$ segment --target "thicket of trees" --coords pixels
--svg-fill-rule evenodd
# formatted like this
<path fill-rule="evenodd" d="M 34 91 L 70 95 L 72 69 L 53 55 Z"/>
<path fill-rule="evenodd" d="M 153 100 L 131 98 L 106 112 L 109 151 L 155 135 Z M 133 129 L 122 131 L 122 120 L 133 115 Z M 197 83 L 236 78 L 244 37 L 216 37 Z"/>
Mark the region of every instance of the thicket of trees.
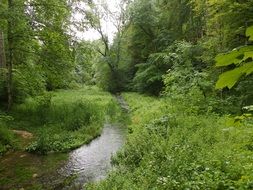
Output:
<path fill-rule="evenodd" d="M 73 44 L 68 33 L 69 24 L 69 20 L 71 13 L 71 5 L 65 1 L 55 0 L 50 2 L 42 0 L 27 1 L 23 0 L 9 0 L 7 1 L 1 1 L 0 10 L 0 27 L 3 35 L 5 56 L 7 58 L 1 60 L 2 65 L 1 86 L 1 100 L 8 102 L 8 108 L 9 110 L 14 101 L 21 101 L 29 95 L 37 95 L 41 93 L 45 90 L 52 90 L 58 88 L 65 88 L 72 79 L 72 72 L 74 69 L 73 48 Z"/>
<path fill-rule="evenodd" d="M 249 34 L 245 35 L 246 29 L 253 25 L 253 2 L 249 0 L 242 1 L 228 0 L 221 1 L 211 0 L 184 0 L 180 1 L 174 0 L 167 1 L 163 0 L 138 0 L 134 1 L 126 0 L 118 1 L 118 12 L 112 12 L 105 3 L 99 4 L 95 1 L 55 0 L 49 2 L 44 0 L 2 0 L 0 7 L 0 21 L 1 89 L 0 94 L 1 102 L 8 102 L 7 107 L 11 107 L 13 101 L 20 102 L 28 96 L 34 96 L 42 93 L 46 90 L 51 90 L 74 87 L 78 83 L 96 84 L 111 92 L 128 91 L 136 91 L 153 95 L 160 95 L 165 89 L 167 94 L 177 94 L 189 92 L 193 89 L 207 98 L 217 99 L 217 101 L 241 107 L 252 104 L 252 77 L 241 74 L 240 83 L 235 80 L 232 90 L 216 90 L 215 85 L 221 73 L 232 69 L 237 65 L 229 64 L 217 64 L 217 66 L 228 66 L 219 68 L 215 67 L 215 58 L 218 54 L 228 52 L 238 47 L 247 46 L 251 52 Z M 77 40 L 73 34 L 74 27 L 83 30 L 94 28 L 102 39 L 92 42 Z M 109 42 L 108 35 L 103 29 L 103 23 L 106 19 L 112 21 L 117 31 L 113 41 Z M 83 16 L 81 22 L 73 21 L 73 11 Z M 247 53 L 247 62 L 252 61 L 252 53 Z M 228 85 L 217 84 L 217 87 L 223 88 Z"/>
<path fill-rule="evenodd" d="M 54 0 L 50 1 L 42 0 L 1 0 L 0 7 L 0 65 L 1 69 L 0 88 L 0 95 L 1 103 L 9 110 L 13 103 L 22 102 L 25 98 L 42 94 L 46 91 L 51 91 L 56 89 L 69 88 L 75 86 L 76 82 L 90 81 L 91 77 L 87 73 L 91 67 L 89 60 L 94 48 L 92 48 L 90 42 L 77 42 L 74 33 L 78 29 L 83 30 L 86 28 L 80 28 L 82 23 L 74 22 L 73 17 L 74 12 L 77 5 L 78 1 L 70 1 Z"/>
<path fill-rule="evenodd" d="M 191 91 L 192 88 L 196 89 L 207 98 L 212 97 L 228 104 L 242 106 L 252 104 L 252 80 L 251 76 L 241 78 L 239 83 L 230 91 L 226 89 L 222 90 L 215 90 L 215 84 L 220 74 L 234 67 L 232 64 L 217 64 L 217 66 L 227 66 L 220 69 L 215 66 L 215 58 L 218 54 L 228 52 L 235 48 L 248 45 L 246 48 L 251 51 L 247 56 L 248 61 L 252 61 L 252 53 L 250 44 L 249 35 L 245 35 L 245 30 L 253 24 L 253 1 L 235 1 L 231 0 L 219 1 L 210 0 L 204 1 L 189 0 L 179 1 L 138 0 L 128 4 L 128 6 L 125 12 L 128 16 L 122 29 L 126 35 L 116 37 L 111 48 L 112 52 L 116 46 L 121 53 L 118 68 L 122 68 L 123 72 L 119 69 L 119 75 L 125 80 L 118 85 L 116 80 L 111 80 L 107 85 L 114 89 L 112 91 L 119 89 L 132 90 L 159 96 L 163 90 L 172 95 L 179 94 L 184 94 Z M 117 40 L 124 42 L 117 47 Z M 224 62 L 229 62 L 229 57 L 225 57 Z M 243 56 L 242 51 L 235 56 Z M 222 88 L 227 87 L 224 84 Z"/>

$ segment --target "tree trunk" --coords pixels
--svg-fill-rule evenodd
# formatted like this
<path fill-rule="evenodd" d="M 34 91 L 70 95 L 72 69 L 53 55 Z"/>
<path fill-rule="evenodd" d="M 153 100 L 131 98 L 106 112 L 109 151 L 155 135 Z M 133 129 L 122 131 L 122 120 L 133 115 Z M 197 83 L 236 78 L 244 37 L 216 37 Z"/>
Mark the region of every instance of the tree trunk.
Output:
<path fill-rule="evenodd" d="M 6 68 L 6 63 L 5 52 L 4 39 L 4 35 L 2 31 L 0 31 L 0 69 Z"/>
<path fill-rule="evenodd" d="M 14 18 L 9 18 L 8 23 L 8 49 L 9 51 L 8 56 L 7 73 L 7 93 L 8 101 L 7 110 L 9 111 L 11 109 L 13 101 L 13 95 L 12 90 L 13 80 L 12 82 L 13 76 L 12 78 L 13 72 L 12 74 L 13 67 L 13 63 L 14 59 L 13 58 L 13 23 L 12 19 Z M 8 6 L 9 12 L 11 12 L 13 8 L 13 0 L 8 0 Z"/>

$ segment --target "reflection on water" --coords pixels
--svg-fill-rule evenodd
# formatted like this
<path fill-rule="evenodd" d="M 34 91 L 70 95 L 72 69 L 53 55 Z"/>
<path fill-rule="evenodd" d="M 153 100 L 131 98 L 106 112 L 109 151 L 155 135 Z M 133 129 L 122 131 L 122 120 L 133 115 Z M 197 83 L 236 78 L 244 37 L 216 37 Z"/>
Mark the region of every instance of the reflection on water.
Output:
<path fill-rule="evenodd" d="M 126 130 L 122 127 L 114 126 L 115 125 L 106 124 L 100 137 L 93 141 L 89 145 L 85 145 L 71 153 L 68 161 L 66 165 L 59 170 L 58 173 L 66 177 L 77 175 L 77 177 L 71 185 L 63 188 L 64 190 L 75 189 L 82 189 L 83 184 L 88 182 L 97 181 L 102 179 L 106 177 L 106 175 L 111 168 L 112 167 L 110 163 L 112 155 L 116 153 L 123 144 L 124 142 Z"/>

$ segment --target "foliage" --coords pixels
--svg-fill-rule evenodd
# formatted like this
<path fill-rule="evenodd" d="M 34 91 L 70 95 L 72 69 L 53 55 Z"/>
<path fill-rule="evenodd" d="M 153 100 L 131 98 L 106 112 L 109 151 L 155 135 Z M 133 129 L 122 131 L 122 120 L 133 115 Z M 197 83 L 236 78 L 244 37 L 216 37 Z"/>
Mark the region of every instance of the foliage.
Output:
<path fill-rule="evenodd" d="M 88 189 L 156 189 L 239 189 L 251 189 L 253 177 L 251 172 L 252 168 L 251 164 L 252 160 L 252 123 L 244 124 L 235 124 L 233 118 L 227 116 L 219 117 L 214 114 L 202 114 L 191 112 L 184 112 L 189 108 L 180 106 L 182 102 L 176 102 L 170 98 L 158 99 L 128 93 L 124 95 L 133 110 L 131 117 L 132 117 L 131 132 L 128 136 L 127 142 L 123 150 L 114 158 L 116 166 L 116 170 L 112 171 L 107 179 L 99 183 L 89 185 Z"/>
<path fill-rule="evenodd" d="M 217 89 L 221 89 L 227 87 L 230 89 L 238 82 L 240 78 L 244 75 L 248 76 L 249 75 L 253 72 L 253 46 L 250 45 L 248 46 L 241 47 L 230 52 L 226 54 L 222 54 L 217 56 L 216 59 L 216 66 L 220 66 L 218 67 L 225 66 L 234 65 L 237 67 L 233 69 L 225 72 L 221 74 L 217 83 L 216 86 Z M 253 37 L 252 31 L 252 27 L 249 27 L 246 32 L 246 36 L 249 36 L 251 40 Z"/>
<path fill-rule="evenodd" d="M 248 28 L 247 28 L 246 32 L 246 36 L 249 37 L 249 41 L 253 41 L 253 26 L 252 26 Z"/>
<path fill-rule="evenodd" d="M 94 87 L 85 87 L 79 90 L 60 91 L 46 94 L 45 95 L 27 99 L 25 103 L 16 106 L 13 111 L 13 115 L 15 120 L 11 125 L 19 128 L 29 130 L 36 134 L 37 138 L 27 149 L 28 151 L 41 153 L 42 155 L 52 151 L 55 152 L 65 152 L 78 147 L 83 144 L 87 143 L 100 134 L 102 129 L 103 124 L 106 119 L 110 119 L 112 120 L 119 116 L 120 112 L 115 100 L 108 94 Z"/>
<path fill-rule="evenodd" d="M 183 57 L 181 65 L 190 65 L 186 62 L 191 62 L 192 67 L 185 68 L 186 73 L 182 73 L 186 80 L 188 74 L 195 81 L 202 83 L 198 86 L 204 95 L 208 96 L 221 102 L 229 102 L 229 99 L 233 99 L 233 104 L 237 101 L 247 102 L 249 99 L 244 99 L 243 84 L 233 91 L 223 91 L 222 95 L 214 91 L 214 82 L 219 74 L 219 72 L 213 68 L 214 59 L 217 54 L 245 44 L 247 38 L 244 34 L 246 27 L 252 23 L 252 1 L 243 1 L 237 2 L 228 0 L 222 1 L 207 1 L 203 2 L 194 0 L 180 1 L 170 0 L 172 1 L 153 1 L 139 0 L 130 3 L 127 7 L 126 13 L 129 17 L 118 35 L 124 32 L 120 49 L 121 54 L 120 61 L 117 61 L 117 56 L 113 56 L 114 52 L 113 50 L 120 38 L 115 37 L 107 58 L 101 60 L 99 69 L 97 70 L 96 75 L 101 77 L 98 84 L 102 84 L 106 90 L 117 89 L 112 91 L 130 90 L 157 95 L 161 94 L 164 88 L 163 77 L 173 65 L 174 60 L 169 60 L 165 57 L 171 57 L 172 53 L 181 54 L 174 51 L 176 44 L 180 46 L 178 42 L 185 44 L 189 43 L 191 47 L 187 50 L 181 49 L 181 52 L 190 52 Z M 118 69 L 115 73 L 111 72 L 110 68 L 103 65 L 102 63 L 106 64 L 109 60 L 110 63 L 118 63 Z M 171 75 L 175 74 L 173 69 L 169 71 Z M 187 86 L 187 82 L 180 84 Z M 246 33 L 249 37 L 250 30 Z M 251 86 L 247 85 L 248 89 Z"/>
<path fill-rule="evenodd" d="M 0 155 L 4 153 L 11 148 L 15 148 L 15 138 L 13 133 L 9 130 L 7 126 L 8 124 L 13 118 L 4 114 L 0 112 Z"/>
<path fill-rule="evenodd" d="M 116 167 L 104 182 L 89 185 L 88 189 L 162 189 L 253 189 L 252 160 L 253 141 L 252 132 L 253 81 L 251 75 L 253 71 L 253 0 L 204 0 L 126 0 L 119 1 L 119 5 L 114 13 L 105 3 L 100 4 L 96 1 L 62 0 L 3 0 L 0 5 L 0 31 L 3 35 L 0 46 L 0 105 L 14 106 L 10 113 L 14 120 L 3 114 L 0 115 L 0 153 L 14 147 L 14 137 L 10 129 L 23 129 L 34 133 L 35 139 L 27 148 L 28 151 L 43 154 L 54 152 L 66 152 L 87 143 L 100 134 L 104 122 L 120 116 L 121 111 L 110 94 L 102 91 L 96 87 L 77 88 L 85 84 L 94 84 L 109 92 L 116 93 L 126 90 L 130 90 L 161 97 L 159 99 L 133 93 L 124 94 L 132 109 L 132 122 L 129 127 L 128 139 L 124 148 L 113 160 Z M 78 31 L 93 28 L 100 35 L 100 39 L 92 42 L 78 39 L 72 34 Z M 112 43 L 102 26 L 105 20 L 112 21 L 117 31 Z M 80 23 L 74 19 L 75 15 L 82 17 Z M 19 175 L 26 173 L 17 168 Z M 214 67 L 215 61 L 220 70 Z M 24 178 L 32 173 L 27 172 Z M 69 90 L 74 87 L 79 90 Z"/>
<path fill-rule="evenodd" d="M 220 114 L 225 113 L 234 113 L 239 112 L 238 107 L 236 110 L 235 105 L 240 105 L 235 102 L 239 103 L 237 98 L 234 99 L 230 98 L 223 98 L 225 99 L 216 98 L 216 93 L 214 87 L 214 81 L 211 76 L 207 69 L 202 66 L 202 62 L 198 60 L 198 55 L 200 55 L 202 51 L 197 45 L 193 45 L 189 43 L 185 42 L 177 42 L 169 47 L 167 55 L 170 57 L 171 68 L 163 75 L 164 91 L 162 94 L 163 96 L 167 96 L 176 101 L 180 101 L 182 105 L 183 103 L 190 107 L 184 111 L 196 113 L 215 112 Z"/>
<path fill-rule="evenodd" d="M 46 89 L 45 86 L 45 79 L 41 74 L 41 68 L 32 64 L 27 66 L 20 65 L 16 70 L 14 73 L 14 90 L 13 88 L 14 94 L 14 98 L 17 103 L 22 103 L 26 98 L 31 96 L 31 97 L 40 95 L 44 93 Z"/>
<path fill-rule="evenodd" d="M 94 73 L 95 75 L 94 63 L 98 58 L 98 54 L 95 49 L 94 44 L 96 42 L 93 42 L 93 46 L 91 42 L 87 42 L 83 41 L 83 42 L 77 44 L 75 48 L 75 68 L 76 82 L 80 83 L 81 84 L 85 84 L 89 85 L 94 84 Z"/>
<path fill-rule="evenodd" d="M 154 53 L 153 55 L 152 53 L 146 63 L 141 64 L 137 64 L 138 70 L 135 77 L 133 81 L 135 84 L 134 88 L 138 91 L 143 92 L 151 93 L 152 94 L 159 95 L 160 92 L 163 87 L 163 84 L 162 77 L 171 66 L 173 57 L 169 55 L 166 53 Z"/>
<path fill-rule="evenodd" d="M 6 94 L 5 89 L 5 83 L 6 69 L 1 69 L 0 67 L 0 103 L 1 101 L 2 103 L 5 96 L 5 92 Z"/>
<path fill-rule="evenodd" d="M 8 77 L 1 86 L 5 84 L 4 93 L 1 93 L 1 99 L 6 100 L 7 95 L 16 102 L 21 102 L 26 98 L 30 96 L 35 96 L 43 93 L 46 89 L 50 90 L 58 88 L 64 88 L 68 87 L 70 82 L 73 78 L 74 66 L 74 57 L 70 41 L 70 36 L 68 33 L 70 13 L 71 11 L 69 5 L 70 1 L 62 1 L 56 0 L 48 2 L 41 0 L 35 0 L 27 2 L 23 0 L 10 0 L 1 3 L 0 12 L 1 17 L 0 22 L 1 33 L 2 31 L 5 44 L 1 44 L 1 61 L 6 59 L 6 65 Z"/>

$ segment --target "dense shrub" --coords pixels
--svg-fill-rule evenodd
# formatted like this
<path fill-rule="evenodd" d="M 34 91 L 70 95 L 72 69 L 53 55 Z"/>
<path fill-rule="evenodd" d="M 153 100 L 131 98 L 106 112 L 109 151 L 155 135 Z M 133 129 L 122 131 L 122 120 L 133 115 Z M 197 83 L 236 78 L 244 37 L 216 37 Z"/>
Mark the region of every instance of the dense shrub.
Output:
<path fill-rule="evenodd" d="M 190 80 L 195 77 L 201 67 L 201 63 L 195 58 L 199 55 L 199 48 L 187 42 L 179 41 L 180 42 L 175 42 L 169 46 L 162 52 L 154 53 L 149 55 L 149 57 L 146 62 L 138 65 L 138 70 L 135 77 L 133 81 L 136 89 L 140 92 L 148 93 L 156 95 L 159 95 L 165 85 L 166 85 L 167 90 L 172 83 L 177 83 L 181 87 L 185 86 L 189 88 L 192 85 Z M 167 79 L 164 85 L 164 76 L 165 74 Z M 178 88 L 182 91 L 185 90 L 182 88 Z M 196 64 L 197 66 L 193 65 Z"/>

